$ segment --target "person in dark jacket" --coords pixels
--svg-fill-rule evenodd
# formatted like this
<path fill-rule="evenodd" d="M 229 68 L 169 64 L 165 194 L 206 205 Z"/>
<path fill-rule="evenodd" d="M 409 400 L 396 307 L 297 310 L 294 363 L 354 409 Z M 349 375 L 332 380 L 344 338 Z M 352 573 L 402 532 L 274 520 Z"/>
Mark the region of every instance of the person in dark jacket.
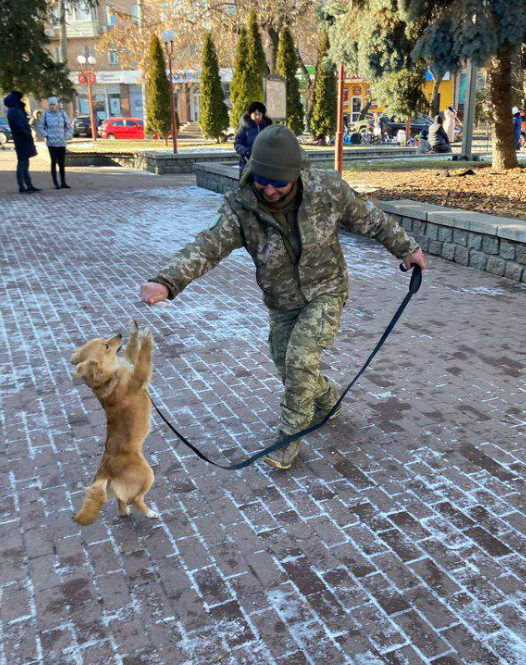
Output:
<path fill-rule="evenodd" d="M 522 117 L 519 108 L 515 106 L 512 110 L 513 122 L 515 143 L 516 147 L 516 151 L 521 149 L 521 139 L 522 121 Z"/>
<path fill-rule="evenodd" d="M 237 133 L 235 137 L 235 149 L 240 156 L 240 160 L 239 164 L 240 170 L 240 178 L 251 154 L 253 144 L 259 133 L 272 124 L 272 120 L 266 115 L 266 108 L 264 104 L 260 102 L 252 102 L 248 108 L 247 112 L 242 116 Z"/>
<path fill-rule="evenodd" d="M 12 134 L 18 161 L 17 166 L 16 175 L 20 193 L 40 192 L 41 190 L 33 186 L 29 173 L 29 159 L 37 155 L 30 126 L 25 108 L 25 103 L 22 101 L 23 93 L 16 91 L 12 91 L 4 100 L 4 104 L 8 109 L 7 118 Z"/>
<path fill-rule="evenodd" d="M 448 153 L 452 151 L 448 136 L 443 127 L 443 121 L 441 115 L 436 115 L 434 119 L 434 124 L 429 129 L 429 142 L 434 152 L 439 153 Z"/>

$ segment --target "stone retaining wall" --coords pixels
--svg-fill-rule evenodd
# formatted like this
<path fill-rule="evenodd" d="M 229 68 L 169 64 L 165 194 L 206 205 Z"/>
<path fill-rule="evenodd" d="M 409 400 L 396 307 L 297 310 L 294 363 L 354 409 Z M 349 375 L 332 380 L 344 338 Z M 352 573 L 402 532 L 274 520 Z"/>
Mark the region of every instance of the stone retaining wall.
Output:
<path fill-rule="evenodd" d="M 87 152 L 67 151 L 66 156 L 66 166 L 114 166 L 119 165 L 132 167 L 158 174 L 170 174 L 193 173 L 195 163 L 225 164 L 237 165 L 239 161 L 239 155 L 233 150 L 213 151 L 186 151 L 176 154 L 170 151 L 139 151 L 132 153 L 112 152 L 109 145 L 106 152 Z M 344 150 L 344 162 L 365 159 L 379 159 L 395 156 L 416 156 L 416 149 L 411 147 L 388 146 L 364 147 L 358 146 L 351 149 Z M 306 148 L 312 162 L 332 162 L 334 158 L 334 149 L 311 151 Z M 47 148 L 43 154 L 48 159 Z"/>
<path fill-rule="evenodd" d="M 509 278 L 514 281 L 526 283 L 526 221 L 489 215 L 406 200 L 399 201 L 380 201 L 379 206 L 385 211 L 393 214 L 402 226 L 416 238 L 426 253 L 442 257 L 460 264 Z"/>

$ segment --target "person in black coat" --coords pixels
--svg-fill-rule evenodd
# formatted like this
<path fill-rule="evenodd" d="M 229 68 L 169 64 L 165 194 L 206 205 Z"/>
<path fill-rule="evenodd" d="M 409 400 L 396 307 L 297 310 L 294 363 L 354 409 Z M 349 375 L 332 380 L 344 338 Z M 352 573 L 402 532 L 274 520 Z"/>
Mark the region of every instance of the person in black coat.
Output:
<path fill-rule="evenodd" d="M 253 144 L 259 133 L 272 124 L 272 120 L 266 115 L 266 108 L 264 104 L 260 102 L 252 102 L 248 108 L 247 112 L 242 116 L 237 133 L 235 137 L 235 149 L 240 156 L 240 160 L 239 164 L 240 170 L 240 178 L 250 157 Z"/>
<path fill-rule="evenodd" d="M 40 192 L 40 189 L 33 186 L 29 173 L 29 159 L 37 155 L 30 126 L 25 108 L 25 103 L 22 102 L 23 94 L 18 91 L 12 91 L 4 100 L 4 104 L 8 109 L 7 118 L 12 134 L 18 161 L 17 166 L 16 175 L 20 193 Z"/>
<path fill-rule="evenodd" d="M 450 153 L 452 150 L 448 136 L 443 127 L 443 121 L 441 115 L 435 115 L 434 122 L 429 129 L 429 137 L 428 139 L 433 151 L 437 153 Z"/>

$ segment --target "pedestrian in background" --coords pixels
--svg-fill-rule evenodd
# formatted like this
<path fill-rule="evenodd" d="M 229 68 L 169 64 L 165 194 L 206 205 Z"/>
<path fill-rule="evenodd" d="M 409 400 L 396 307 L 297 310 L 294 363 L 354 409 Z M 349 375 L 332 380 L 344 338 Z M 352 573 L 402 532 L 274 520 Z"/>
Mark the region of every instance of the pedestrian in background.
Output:
<path fill-rule="evenodd" d="M 38 110 L 33 113 L 33 116 L 29 122 L 32 132 L 33 139 L 35 143 L 44 141 L 44 137 L 40 134 L 40 124 L 42 116 L 42 111 Z"/>
<path fill-rule="evenodd" d="M 69 118 L 65 112 L 58 107 L 58 101 L 56 97 L 50 97 L 48 100 L 49 108 L 42 116 L 40 124 L 40 131 L 46 141 L 51 159 L 51 173 L 54 185 L 56 189 L 69 189 L 65 179 L 65 167 L 66 143 L 72 135 L 72 130 Z M 57 164 L 58 164 L 60 176 L 60 186 L 57 177 Z"/>
<path fill-rule="evenodd" d="M 429 131 L 427 127 L 424 127 L 421 132 L 417 139 L 417 154 L 425 154 L 432 151 L 432 147 L 428 139 L 429 137 Z"/>
<path fill-rule="evenodd" d="M 12 134 L 17 156 L 17 164 L 16 175 L 20 193 L 38 192 L 42 190 L 33 186 L 29 173 L 29 159 L 37 155 L 25 107 L 25 103 L 22 101 L 23 93 L 18 91 L 12 91 L 4 100 L 4 104 L 8 109 L 7 118 Z"/>
<path fill-rule="evenodd" d="M 452 106 L 448 106 L 444 112 L 444 116 L 443 127 L 448 137 L 449 143 L 452 144 L 455 140 L 455 133 L 456 125 L 458 118 L 455 110 Z"/>
<path fill-rule="evenodd" d="M 522 117 L 519 109 L 516 105 L 512 110 L 514 134 L 516 150 L 521 150 L 521 141 L 522 121 Z"/>
<path fill-rule="evenodd" d="M 442 117 L 439 115 L 435 115 L 434 122 L 429 129 L 429 142 L 434 152 L 439 153 L 449 153 L 453 151 L 450 145 L 448 136 L 444 130 Z"/>
<path fill-rule="evenodd" d="M 240 156 L 239 166 L 240 170 L 240 178 L 251 154 L 253 144 L 259 133 L 272 124 L 272 120 L 266 115 L 266 108 L 264 104 L 260 102 L 252 102 L 248 108 L 247 112 L 242 116 L 237 133 L 235 137 L 235 149 Z"/>

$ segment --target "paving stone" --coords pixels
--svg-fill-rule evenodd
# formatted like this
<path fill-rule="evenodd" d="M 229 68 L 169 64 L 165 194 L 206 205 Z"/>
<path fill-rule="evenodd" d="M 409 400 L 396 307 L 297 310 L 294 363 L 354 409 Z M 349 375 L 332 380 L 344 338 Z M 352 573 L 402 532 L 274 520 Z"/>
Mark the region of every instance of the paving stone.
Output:
<path fill-rule="evenodd" d="M 136 301 L 135 288 L 213 219 L 221 197 L 192 188 L 189 176 L 92 175 L 72 173 L 73 189 L 67 193 L 47 191 L 35 198 L 2 195 L 0 335 L 0 427 L 7 453 L 0 461 L 3 512 L 0 522 L 0 618 L 6 664 L 69 663 L 180 665 L 214 662 L 268 665 L 303 663 L 343 664 L 392 665 L 515 665 L 526 648 L 523 599 L 526 588 L 525 446 L 523 325 L 520 315 L 526 298 L 523 285 L 432 257 L 421 289 L 387 345 L 348 397 L 342 418 L 305 440 L 297 466 L 283 475 L 260 463 L 243 472 L 214 471 L 176 443 L 156 417 L 145 448 L 157 478 L 147 498 L 161 513 L 161 520 L 119 519 L 112 501 L 95 524 L 83 529 L 71 519 L 99 462 L 104 438 L 104 416 L 89 388 L 70 383 L 68 359 L 74 346 L 93 336 L 126 329 L 132 316 L 153 329 L 156 347 L 153 387 L 159 401 L 188 437 L 217 459 L 239 460 L 274 437 L 282 388 L 267 352 L 268 321 L 249 257 L 241 250 L 192 285 L 166 308 L 147 308 Z M 342 247 L 349 264 L 352 288 L 334 350 L 324 358 L 324 370 L 342 386 L 367 355 L 407 290 L 407 276 L 398 273 L 395 261 L 375 243 L 342 233 Z M 472 267 L 482 260 L 480 236 L 469 231 L 455 246 L 451 228 L 427 224 L 434 242 L 467 253 Z M 520 267 L 526 264 L 518 243 L 512 265 L 510 240 L 501 240 L 501 253 L 490 260 Z M 419 234 L 425 220 L 414 220 Z"/>

